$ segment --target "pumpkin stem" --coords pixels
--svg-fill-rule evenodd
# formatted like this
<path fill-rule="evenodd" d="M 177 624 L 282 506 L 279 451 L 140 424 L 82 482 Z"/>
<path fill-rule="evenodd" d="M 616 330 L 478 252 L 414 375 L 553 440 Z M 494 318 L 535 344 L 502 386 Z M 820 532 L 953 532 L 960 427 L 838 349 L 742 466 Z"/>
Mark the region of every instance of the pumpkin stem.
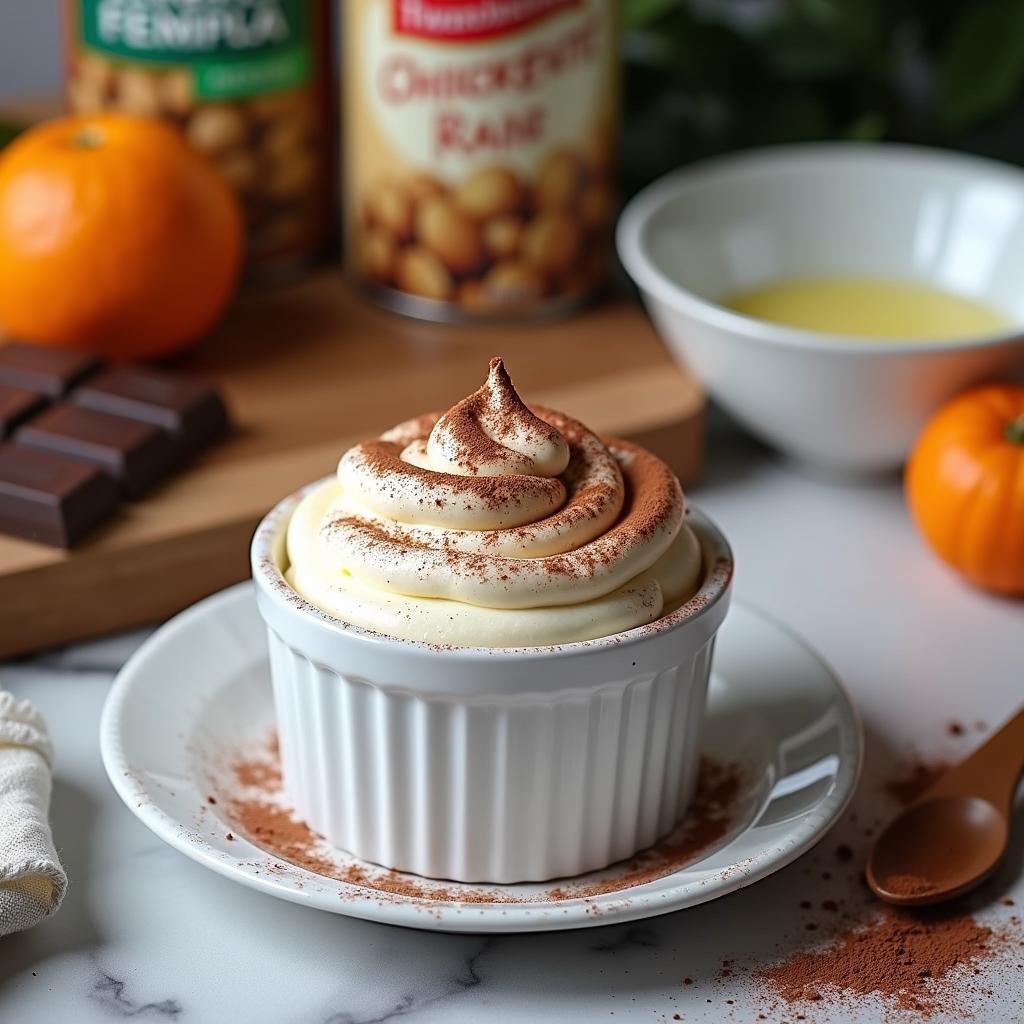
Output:
<path fill-rule="evenodd" d="M 1024 446 L 1024 412 L 1006 425 L 1005 430 L 1005 437 L 1012 443 Z"/>

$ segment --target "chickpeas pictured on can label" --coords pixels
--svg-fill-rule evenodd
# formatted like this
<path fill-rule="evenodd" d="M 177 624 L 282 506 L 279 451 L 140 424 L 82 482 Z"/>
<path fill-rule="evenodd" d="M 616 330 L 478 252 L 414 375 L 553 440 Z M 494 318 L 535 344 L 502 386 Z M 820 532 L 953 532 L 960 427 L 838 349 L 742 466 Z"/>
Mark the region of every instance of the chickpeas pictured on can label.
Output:
<path fill-rule="evenodd" d="M 540 273 L 556 277 L 572 270 L 581 253 L 581 233 L 577 220 L 566 213 L 558 212 L 543 212 L 531 222 L 524 232 L 522 254 L 525 262 Z"/>
<path fill-rule="evenodd" d="M 455 201 L 461 210 L 478 220 L 486 220 L 505 214 L 513 214 L 521 211 L 523 200 L 523 187 L 516 174 L 507 168 L 499 166 L 490 166 L 476 171 L 461 183 L 455 190 Z"/>
<path fill-rule="evenodd" d="M 421 297 L 445 302 L 451 298 L 454 290 L 454 280 L 438 257 L 428 249 L 421 246 L 413 245 L 404 249 L 397 257 L 396 283 L 402 290 Z"/>
<path fill-rule="evenodd" d="M 422 244 L 432 251 L 450 271 L 456 274 L 471 274 L 481 266 L 484 258 L 482 239 L 476 223 L 449 199 L 438 196 L 434 196 L 418 203 L 415 224 L 415 231 Z"/>
<path fill-rule="evenodd" d="M 249 273 L 275 274 L 307 265 L 321 254 L 332 232 L 334 157 L 332 101 L 329 70 L 331 0 L 65 0 L 68 48 L 66 95 L 71 111 L 88 114 L 111 110 L 165 119 L 180 128 L 192 145 L 212 159 L 238 194 L 246 217 Z"/>
<path fill-rule="evenodd" d="M 369 225 L 390 232 L 397 243 L 411 240 L 413 233 L 413 221 L 415 210 L 415 200 L 402 186 L 387 182 L 381 182 L 367 190 L 365 204 Z"/>
<path fill-rule="evenodd" d="M 533 302 L 541 298 L 544 293 L 544 282 L 542 277 L 536 270 L 521 262 L 513 260 L 506 260 L 493 266 L 484 279 L 483 283 L 485 300 L 496 306 L 517 305 Z"/>
<path fill-rule="evenodd" d="M 197 110 L 188 120 L 186 126 L 186 136 L 195 147 L 210 155 L 215 155 L 233 150 L 245 142 L 248 132 L 248 124 L 242 112 L 234 106 L 225 104 L 210 104 Z"/>
<path fill-rule="evenodd" d="M 496 217 L 486 222 L 483 227 L 483 233 L 484 243 L 489 255 L 496 260 L 512 257 L 518 254 L 521 245 L 524 223 L 522 219 L 513 215 Z"/>
<path fill-rule="evenodd" d="M 562 310 L 583 300 L 601 285 L 609 261 L 611 224 L 615 209 L 614 159 L 619 100 L 616 3 L 600 0 L 345 0 L 343 25 L 344 231 L 347 268 L 377 298 L 400 311 L 432 319 L 491 318 Z"/>
<path fill-rule="evenodd" d="M 544 210 L 567 210 L 572 208 L 578 196 L 582 182 L 581 162 L 577 154 L 567 150 L 557 150 L 547 157 L 539 172 L 536 190 L 537 206 Z"/>

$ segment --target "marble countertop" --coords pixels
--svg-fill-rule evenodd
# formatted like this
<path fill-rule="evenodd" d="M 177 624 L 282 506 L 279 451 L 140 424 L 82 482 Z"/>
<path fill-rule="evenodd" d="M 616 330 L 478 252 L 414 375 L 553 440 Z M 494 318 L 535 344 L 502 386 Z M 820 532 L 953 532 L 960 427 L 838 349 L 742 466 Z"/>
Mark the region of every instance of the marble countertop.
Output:
<path fill-rule="evenodd" d="M 96 737 L 102 702 L 115 672 L 146 634 L 138 631 L 0 667 L 2 685 L 37 702 L 49 721 L 58 753 L 52 813 L 54 834 L 71 881 L 62 911 L 32 931 L 0 941 L 0 1020 L 7 1024 L 90 1024 L 115 1020 L 337 1024 L 476 1022 L 756 1021 L 760 1012 L 770 1021 L 880 1021 L 893 1019 L 878 1002 L 776 1006 L 757 983 L 756 970 L 789 952 L 819 944 L 828 931 L 809 932 L 801 900 L 821 903 L 836 843 L 848 842 L 861 854 L 867 845 L 863 824 L 895 810 L 881 783 L 911 756 L 957 758 L 1023 699 L 1024 616 L 1020 605 L 984 596 L 965 587 L 924 551 L 907 518 L 896 479 L 846 484 L 808 477 L 749 443 L 731 443 L 691 497 L 719 522 L 736 547 L 738 596 L 765 608 L 804 636 L 838 670 L 864 718 L 869 762 L 852 809 L 821 848 L 766 881 L 716 902 L 641 923 L 546 935 L 485 938 L 421 933 L 336 917 L 275 900 L 213 874 L 162 844 L 118 801 L 102 770 Z M 1024 1020 L 1024 977 L 1018 952 L 984 968 L 982 979 L 993 993 L 975 1008 L 976 1022 Z M 976 903 L 981 920 L 1006 921 L 1005 899 L 1024 905 L 1022 815 L 1018 813 L 1014 847 L 1001 873 L 983 888 Z M 966 725 L 964 737 L 949 732 L 953 721 Z"/>

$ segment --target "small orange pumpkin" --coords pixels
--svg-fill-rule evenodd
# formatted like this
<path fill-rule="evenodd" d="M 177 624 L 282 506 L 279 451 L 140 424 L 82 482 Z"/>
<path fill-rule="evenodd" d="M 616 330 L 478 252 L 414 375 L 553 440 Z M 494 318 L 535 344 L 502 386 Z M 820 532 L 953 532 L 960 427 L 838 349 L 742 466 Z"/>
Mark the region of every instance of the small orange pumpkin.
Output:
<path fill-rule="evenodd" d="M 907 499 L 913 516 L 927 541 L 940 557 L 978 587 L 1008 595 L 1024 595 L 1024 387 L 996 384 L 975 388 L 945 405 L 926 426 L 909 459 L 905 482 Z"/>

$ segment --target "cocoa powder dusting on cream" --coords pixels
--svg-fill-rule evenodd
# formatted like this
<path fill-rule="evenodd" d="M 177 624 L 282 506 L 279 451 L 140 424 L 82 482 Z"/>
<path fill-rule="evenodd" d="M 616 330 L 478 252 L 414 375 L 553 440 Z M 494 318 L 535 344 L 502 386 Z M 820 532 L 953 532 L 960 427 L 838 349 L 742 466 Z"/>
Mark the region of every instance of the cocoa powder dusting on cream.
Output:
<path fill-rule="evenodd" d="M 393 478 L 417 482 L 425 495 L 440 486 L 456 494 L 469 493 L 480 499 L 488 508 L 498 509 L 526 496 L 552 496 L 560 501 L 564 494 L 563 485 L 555 479 L 511 474 L 491 477 L 484 477 L 440 472 L 420 467 L 401 459 L 402 444 L 380 439 L 370 439 L 358 445 L 360 457 L 373 475 L 383 480 Z"/>
<path fill-rule="evenodd" d="M 367 553 L 381 561 L 391 558 L 393 552 L 421 552 L 427 557 L 437 549 L 444 557 L 448 570 L 458 576 L 486 579 L 493 572 L 517 573 L 539 566 L 551 577 L 592 578 L 599 567 L 612 565 L 648 542 L 681 514 L 685 501 L 677 478 L 667 465 L 643 449 L 628 442 L 609 438 L 606 446 L 617 459 L 624 497 L 620 517 L 604 534 L 583 547 L 537 558 L 524 559 L 452 550 L 434 540 L 414 541 L 394 526 L 349 514 L 338 514 L 324 523 L 327 533 L 353 533 Z M 513 475 L 486 477 L 460 476 L 425 470 L 400 460 L 401 445 L 377 439 L 360 444 L 360 457 L 383 479 L 391 472 L 415 477 L 462 492 L 470 491 L 492 509 L 516 508 L 525 498 L 550 497 L 553 488 L 564 498 L 566 486 L 558 479 Z M 522 537 L 539 527 L 561 532 L 581 519 L 594 518 L 609 496 L 609 486 L 601 485 L 574 490 L 570 501 L 542 520 L 529 526 L 490 531 L 493 544 L 507 536 Z M 534 410 L 542 419 L 558 415 L 539 407 Z M 585 433 L 587 429 L 571 420 L 574 430 Z M 488 532 L 481 531 L 482 542 L 487 545 Z"/>
<path fill-rule="evenodd" d="M 486 464 L 501 461 L 507 450 L 479 427 L 480 421 L 489 421 L 492 430 L 500 436 L 519 436 L 551 441 L 557 438 L 557 428 L 537 418 L 519 396 L 500 357 L 490 359 L 488 379 L 483 386 L 443 415 L 442 426 L 447 427 L 462 454 L 459 464 L 461 470 L 471 476 L 478 475 Z"/>

